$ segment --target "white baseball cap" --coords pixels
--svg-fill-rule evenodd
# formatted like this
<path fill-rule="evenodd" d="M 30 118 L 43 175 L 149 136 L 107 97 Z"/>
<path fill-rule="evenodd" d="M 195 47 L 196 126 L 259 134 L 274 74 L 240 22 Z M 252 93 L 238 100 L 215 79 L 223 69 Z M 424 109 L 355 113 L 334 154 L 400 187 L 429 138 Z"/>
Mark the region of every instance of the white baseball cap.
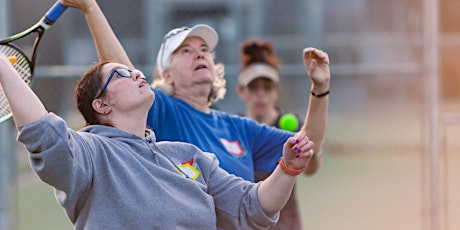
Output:
<path fill-rule="evenodd" d="M 165 36 L 158 52 L 157 57 L 157 67 L 161 76 L 161 74 L 168 60 L 174 52 L 183 42 L 186 38 L 194 36 L 202 38 L 206 43 L 211 51 L 214 50 L 218 42 L 218 36 L 216 31 L 211 27 L 207 25 L 203 24 L 198 24 L 191 28 L 187 27 L 176 28 L 169 31 Z"/>

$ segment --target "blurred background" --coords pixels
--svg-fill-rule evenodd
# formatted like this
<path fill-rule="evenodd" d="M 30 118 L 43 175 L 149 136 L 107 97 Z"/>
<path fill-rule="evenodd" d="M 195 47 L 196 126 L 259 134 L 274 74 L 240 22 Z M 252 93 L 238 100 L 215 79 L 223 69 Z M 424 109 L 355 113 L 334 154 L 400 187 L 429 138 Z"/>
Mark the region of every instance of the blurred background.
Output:
<path fill-rule="evenodd" d="M 164 34 L 172 28 L 205 23 L 215 28 L 220 37 L 216 52 L 216 61 L 226 64 L 227 94 L 215 107 L 232 113 L 243 113 L 244 107 L 235 92 L 239 67 L 239 42 L 251 37 L 259 37 L 271 41 L 282 61 L 282 89 L 280 107 L 303 116 L 307 109 L 310 83 L 302 62 L 302 49 L 311 46 L 322 49 L 328 53 L 331 60 L 331 94 L 323 166 L 313 177 L 299 176 L 297 188 L 304 229 L 460 229 L 460 168 L 459 143 L 457 139 L 460 135 L 460 69 L 458 53 L 460 49 L 460 0 L 388 0 L 384 1 L 362 0 L 231 0 L 99 0 L 98 2 L 136 67 L 142 70 L 151 82 L 154 61 Z M 82 13 L 74 9 L 69 9 L 45 35 L 39 48 L 33 88 L 49 110 L 63 117 L 73 129 L 80 129 L 85 123 L 75 107 L 74 88 L 79 78 L 97 59 L 96 50 Z M 0 229 L 73 229 L 71 224 L 55 200 L 52 188 L 39 180 L 30 168 L 25 148 L 16 142 L 17 131 L 11 121 L 0 124 Z M 19 32 L 31 26 L 54 4 L 54 0 L 0 0 L 0 38 Z M 22 42 L 30 50 L 31 41 Z"/>

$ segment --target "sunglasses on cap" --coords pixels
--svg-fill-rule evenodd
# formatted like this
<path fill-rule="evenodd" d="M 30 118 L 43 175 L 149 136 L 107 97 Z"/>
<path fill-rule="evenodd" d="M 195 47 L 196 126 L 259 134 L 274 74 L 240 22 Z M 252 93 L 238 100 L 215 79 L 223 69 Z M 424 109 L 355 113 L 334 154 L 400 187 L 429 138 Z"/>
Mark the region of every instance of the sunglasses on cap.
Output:
<path fill-rule="evenodd" d="M 169 38 L 173 37 L 178 34 L 182 32 L 190 30 L 192 28 L 186 27 L 182 27 L 173 30 L 166 34 L 163 40 L 162 44 L 162 48 L 160 60 L 163 60 L 164 53 L 166 44 L 166 42 Z M 163 63 L 164 62 L 160 62 L 162 70 L 164 68 Z"/>

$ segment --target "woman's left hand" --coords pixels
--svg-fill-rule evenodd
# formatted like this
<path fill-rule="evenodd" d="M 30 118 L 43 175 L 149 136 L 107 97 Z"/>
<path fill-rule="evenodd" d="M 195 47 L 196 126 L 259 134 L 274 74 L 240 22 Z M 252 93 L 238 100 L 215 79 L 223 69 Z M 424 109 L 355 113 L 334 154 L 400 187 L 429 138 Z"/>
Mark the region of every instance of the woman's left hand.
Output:
<path fill-rule="evenodd" d="M 311 141 L 309 139 L 304 131 L 300 131 L 286 141 L 283 147 L 283 157 L 285 162 L 290 168 L 295 169 L 299 169 L 306 165 L 313 155 L 313 149 L 314 143 Z"/>
<path fill-rule="evenodd" d="M 308 47 L 303 50 L 303 60 L 306 70 L 312 81 L 314 86 L 318 89 L 320 94 L 321 90 L 325 91 L 329 90 L 330 72 L 329 65 L 330 61 L 327 53 L 321 50 L 312 47 Z"/>

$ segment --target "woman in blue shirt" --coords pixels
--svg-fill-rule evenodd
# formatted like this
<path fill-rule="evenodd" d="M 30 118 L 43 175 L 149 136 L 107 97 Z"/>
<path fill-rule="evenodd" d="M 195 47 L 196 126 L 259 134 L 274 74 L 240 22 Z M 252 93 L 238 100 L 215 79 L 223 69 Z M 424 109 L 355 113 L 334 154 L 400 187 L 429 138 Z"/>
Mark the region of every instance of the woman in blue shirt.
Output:
<path fill-rule="evenodd" d="M 205 151 L 213 152 L 220 161 L 220 166 L 231 173 L 242 177 L 250 181 L 254 181 L 254 171 L 262 171 L 269 172 L 273 171 L 281 154 L 283 143 L 294 133 L 259 124 L 252 119 L 231 115 L 227 113 L 211 109 L 210 105 L 217 100 L 222 98 L 225 93 L 225 81 L 219 68 L 215 66 L 213 52 L 218 42 L 218 36 L 214 29 L 206 25 L 197 25 L 191 28 L 185 27 L 173 29 L 166 34 L 157 55 L 156 65 L 160 78 L 159 89 L 153 89 L 156 101 L 149 111 L 149 117 L 147 122 L 154 130 L 158 140 L 182 141 L 194 144 Z M 318 153 L 323 146 L 327 116 L 329 84 L 330 78 L 328 54 L 315 48 L 307 48 L 302 51 L 306 70 L 312 81 L 311 91 L 312 95 L 309 100 L 309 106 L 302 129 L 314 143 L 314 153 Z M 95 42 L 99 57 L 101 61 L 110 60 L 134 67 L 96 2 L 92 0 L 63 0 L 63 4 L 80 9 L 84 13 Z M 316 171 L 322 159 L 313 157 L 304 171 L 310 173 Z"/>

